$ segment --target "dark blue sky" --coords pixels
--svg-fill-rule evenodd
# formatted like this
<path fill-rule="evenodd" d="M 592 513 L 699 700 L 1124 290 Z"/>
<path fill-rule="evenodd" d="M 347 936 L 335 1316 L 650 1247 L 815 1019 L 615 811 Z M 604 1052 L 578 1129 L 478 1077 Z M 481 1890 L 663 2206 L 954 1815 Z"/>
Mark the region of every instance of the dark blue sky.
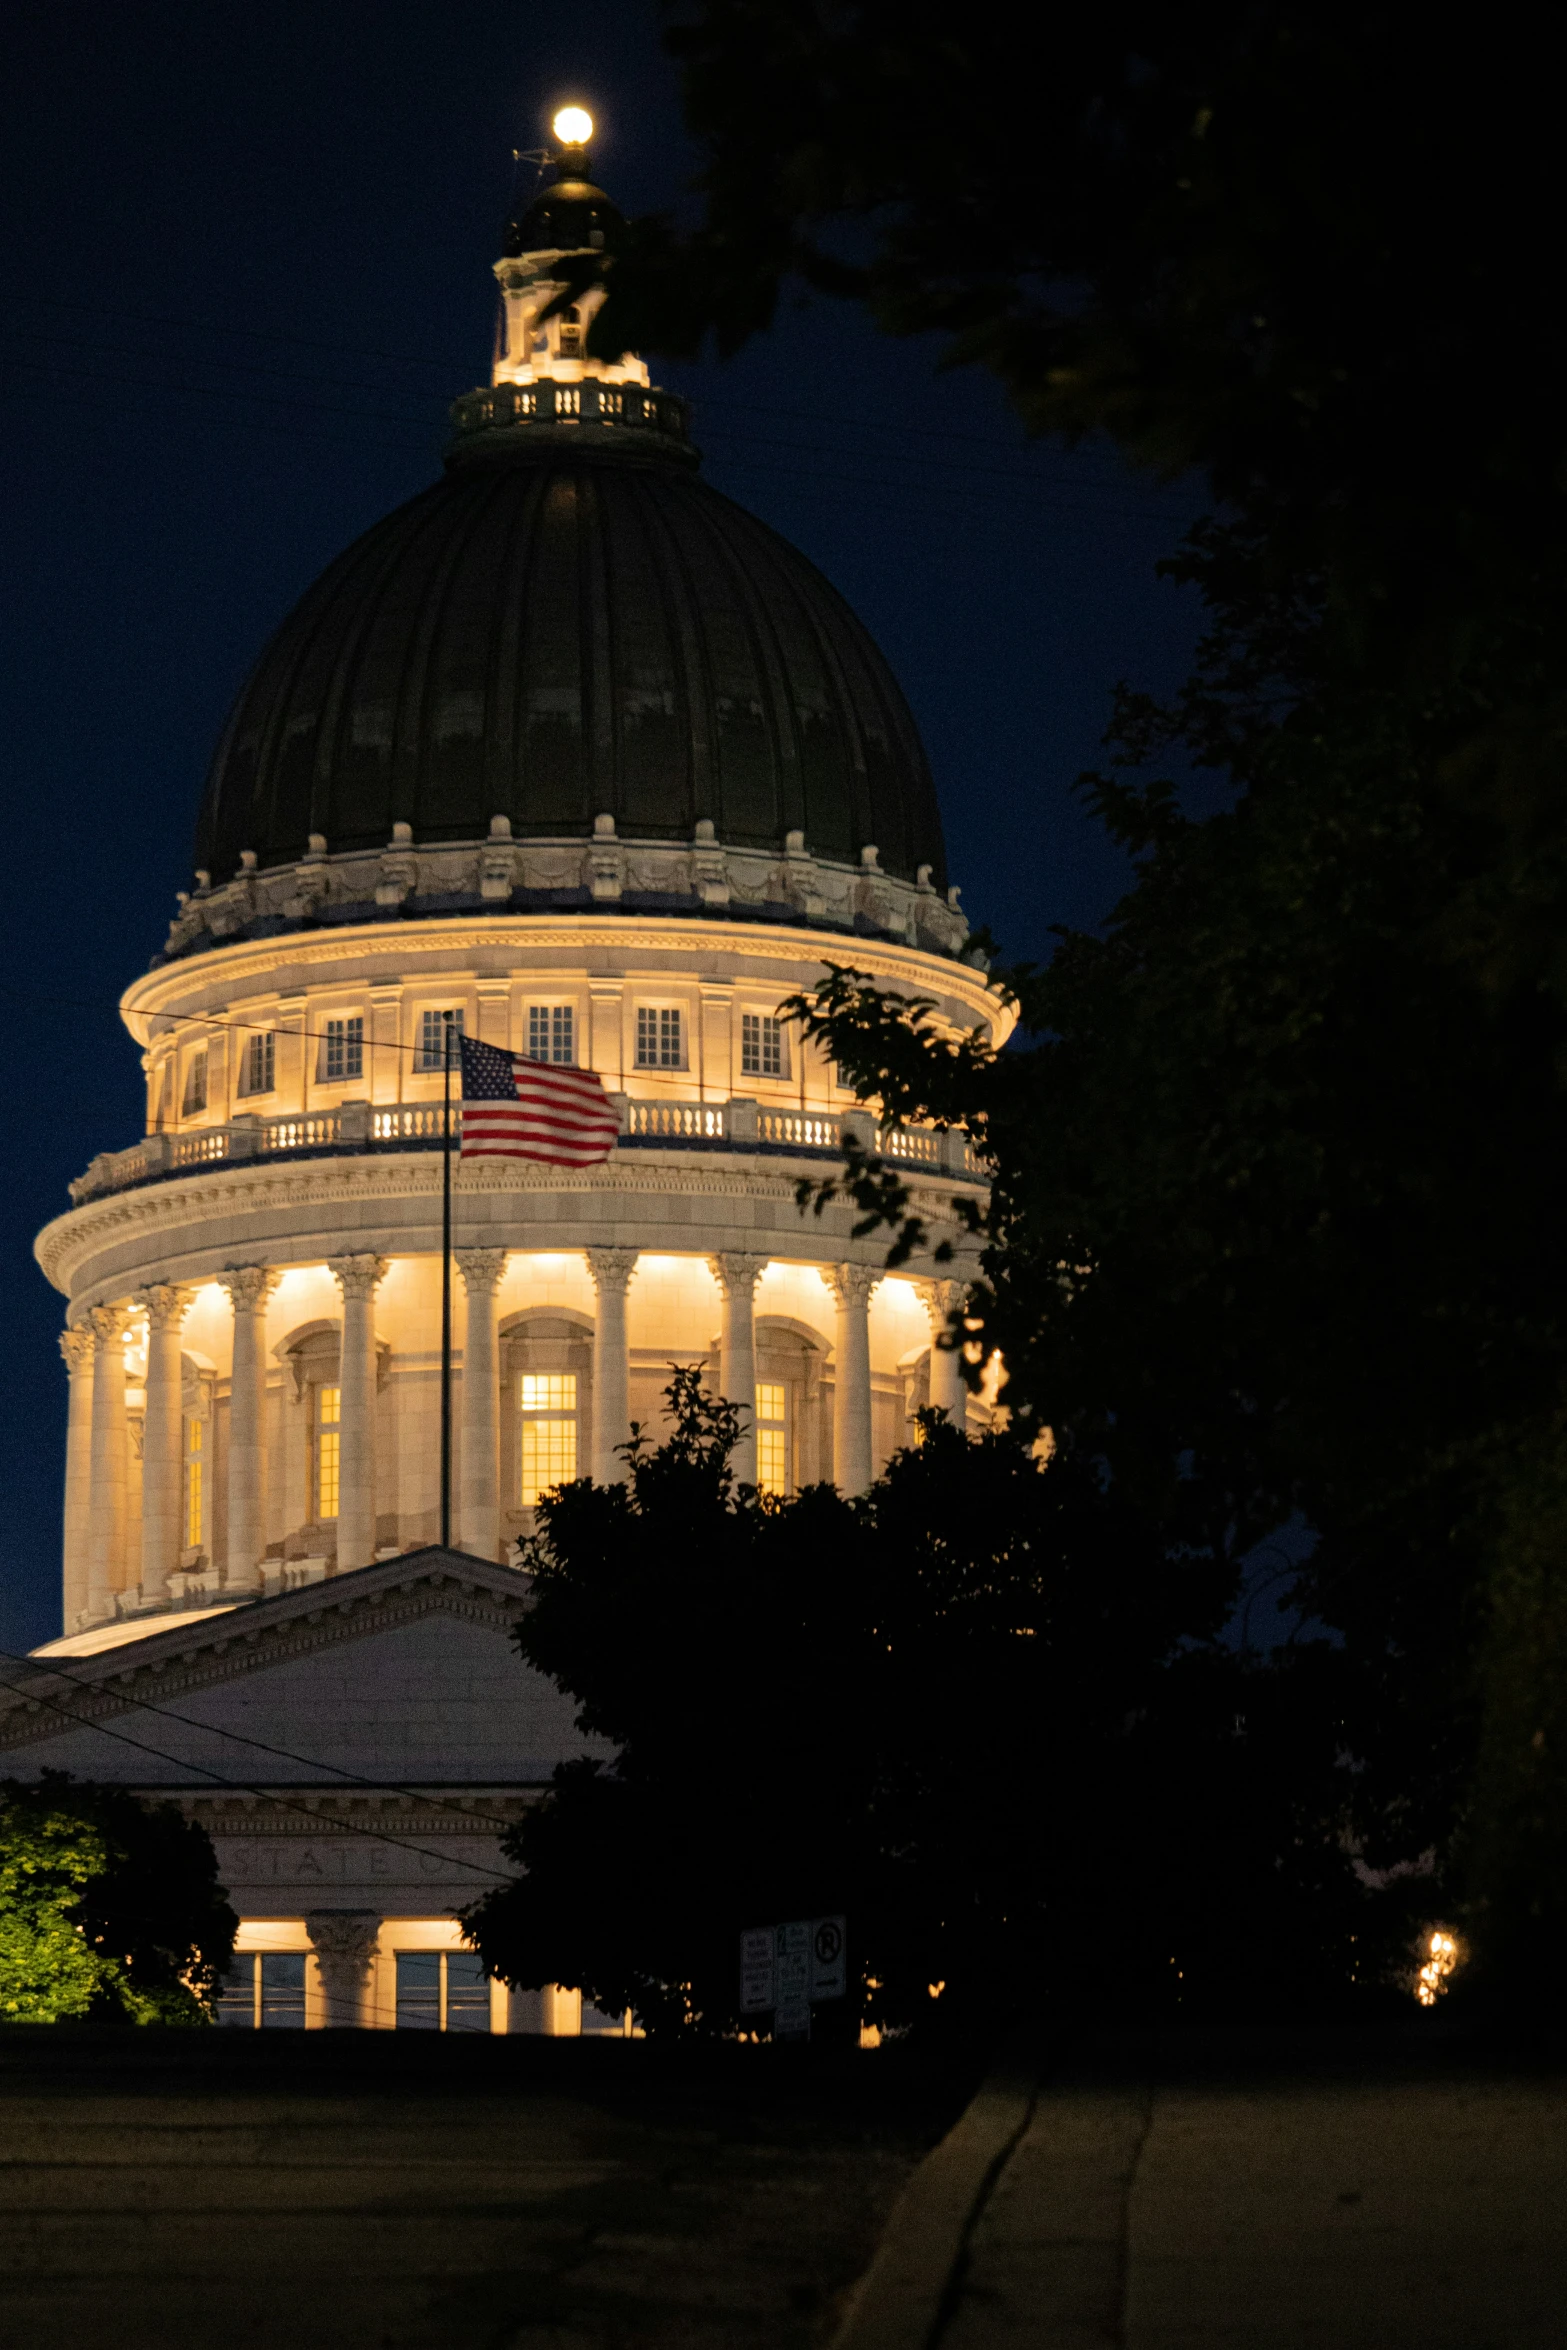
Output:
<path fill-rule="evenodd" d="M 141 1131 L 138 1058 L 113 1009 L 120 989 L 161 943 L 177 889 L 188 885 L 193 821 L 208 752 L 246 669 L 282 613 L 349 539 L 426 483 L 439 463 L 446 401 L 486 375 L 498 230 L 511 193 L 512 148 L 538 145 L 555 103 L 579 95 L 600 119 L 595 168 L 626 211 L 677 205 L 692 163 L 651 0 L 437 7 L 428 0 L 254 0 L 244 9 L 162 0 L 14 7 L 0 134 L 7 232 L 0 261 L 0 506 L 5 516 L 0 724 L 9 872 L 0 971 L 13 1071 L 0 1160 L 0 1286 L 10 1338 L 1 1444 L 0 1644 L 14 1652 L 56 1631 L 65 1383 L 56 1343 L 64 1306 L 31 1261 L 31 1239 L 92 1155 Z M 964 904 L 1012 954 L 1044 954 L 1053 922 L 1092 923 L 1114 902 L 1123 868 L 1072 799 L 1072 779 L 1094 756 L 1116 678 L 1168 685 L 1191 643 L 1192 614 L 1152 573 L 1191 510 L 1189 499 L 1130 480 L 1110 454 L 1029 447 L 988 378 L 935 373 L 932 349 L 876 338 L 855 312 L 816 303 L 729 365 L 655 370 L 694 398 L 708 477 L 799 544 L 854 602 L 901 676 L 929 746 Z"/>

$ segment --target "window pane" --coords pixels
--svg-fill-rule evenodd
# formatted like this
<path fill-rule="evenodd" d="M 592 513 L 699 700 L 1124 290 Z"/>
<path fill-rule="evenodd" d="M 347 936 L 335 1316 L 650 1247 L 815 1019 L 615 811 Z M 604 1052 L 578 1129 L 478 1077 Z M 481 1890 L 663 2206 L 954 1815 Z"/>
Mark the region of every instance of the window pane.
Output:
<path fill-rule="evenodd" d="M 763 1382 L 757 1384 L 755 1409 L 758 1424 L 766 1422 L 782 1422 L 785 1417 L 785 1386 L 781 1383 Z"/>
<path fill-rule="evenodd" d="M 233 1966 L 220 1982 L 215 2001 L 218 2024 L 223 2027 L 250 2029 L 255 2027 L 257 1959 L 247 1954 L 236 1957 Z"/>
<path fill-rule="evenodd" d="M 565 1065 L 574 1064 L 574 1022 L 573 1007 L 569 1005 L 532 1005 L 528 1013 L 528 1056 L 535 1060 Z"/>
<path fill-rule="evenodd" d="M 575 1374 L 523 1374 L 521 1381 L 522 1409 L 526 1412 L 575 1412 L 577 1404 L 577 1383 Z"/>
<path fill-rule="evenodd" d="M 546 1417 L 524 1417 L 521 1433 L 521 1499 L 523 1507 L 534 1507 L 543 1493 L 576 1477 L 576 1446 L 577 1424 L 574 1416 Z"/>
<path fill-rule="evenodd" d="M 678 1068 L 683 1065 L 681 1014 L 678 1008 L 639 1006 L 637 1012 L 636 1063 L 642 1067 Z"/>
<path fill-rule="evenodd" d="M 363 1019 L 361 1015 L 330 1018 L 326 1024 L 324 1076 L 330 1083 L 361 1077 L 363 1065 Z"/>
<path fill-rule="evenodd" d="M 317 1444 L 317 1520 L 336 1519 L 339 1509 L 340 1477 L 340 1435 L 336 1429 L 320 1431 Z"/>
<path fill-rule="evenodd" d="M 262 2027 L 303 2029 L 305 2024 L 305 1956 L 301 1953 L 262 1953 L 259 1958 L 261 2000 L 260 2019 Z"/>
<path fill-rule="evenodd" d="M 787 1492 L 787 1441 L 785 1431 L 780 1427 L 762 1427 L 757 1429 L 757 1482 L 762 1491 L 781 1494 Z"/>
<path fill-rule="evenodd" d="M 477 1953 L 455 1952 L 445 1954 L 447 1983 L 446 2024 L 447 2031 L 471 2031 L 488 2032 L 490 2028 L 490 1984 Z"/>
<path fill-rule="evenodd" d="M 742 1015 L 742 1073 L 752 1075 L 775 1076 L 782 1074 L 782 1032 L 780 1023 L 776 1018 L 748 1013 Z"/>
<path fill-rule="evenodd" d="M 440 1072 L 444 1065 L 444 1019 L 442 1010 L 422 1011 L 415 1062 L 416 1070 Z M 452 1014 L 453 1050 L 453 1067 L 457 1066 L 458 1058 L 455 1040 L 463 1034 L 463 1012 L 459 1009 Z"/>
<path fill-rule="evenodd" d="M 396 1956 L 396 2029 L 438 2030 L 440 2025 L 440 1952 L 398 1952 Z"/>

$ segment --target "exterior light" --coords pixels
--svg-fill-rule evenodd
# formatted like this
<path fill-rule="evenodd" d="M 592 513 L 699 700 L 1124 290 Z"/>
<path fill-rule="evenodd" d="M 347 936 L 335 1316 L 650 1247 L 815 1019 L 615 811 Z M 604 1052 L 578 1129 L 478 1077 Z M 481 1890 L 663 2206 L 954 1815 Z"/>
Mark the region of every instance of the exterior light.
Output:
<path fill-rule="evenodd" d="M 552 121 L 552 133 L 562 144 L 570 146 L 584 146 L 591 140 L 594 128 L 592 116 L 582 107 L 567 106 L 557 112 Z"/>
<path fill-rule="evenodd" d="M 1456 1938 L 1440 1929 L 1430 1933 L 1425 1962 L 1418 1971 L 1415 1983 L 1415 1996 L 1422 2006 L 1431 2008 L 1446 1989 L 1448 1980 L 1459 1962 L 1459 1950 Z"/>

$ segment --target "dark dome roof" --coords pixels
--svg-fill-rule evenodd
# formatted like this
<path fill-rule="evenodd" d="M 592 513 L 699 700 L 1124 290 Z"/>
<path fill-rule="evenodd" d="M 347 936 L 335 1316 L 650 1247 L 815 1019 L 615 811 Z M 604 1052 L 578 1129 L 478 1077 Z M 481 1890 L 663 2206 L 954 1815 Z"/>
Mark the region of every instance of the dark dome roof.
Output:
<path fill-rule="evenodd" d="M 303 857 L 314 832 L 335 852 L 384 846 L 402 821 L 418 843 L 482 839 L 499 813 L 518 837 L 591 835 L 595 816 L 612 813 L 622 839 L 685 840 L 709 817 L 721 843 L 780 850 L 793 829 L 817 858 L 852 863 L 874 842 L 884 869 L 911 880 L 922 863 L 945 885 L 939 811 L 917 731 L 896 681 L 863 626 L 821 573 L 784 539 L 676 463 L 572 444 L 555 433 L 489 462 L 455 463 L 444 479 L 372 528 L 325 572 L 277 632 L 240 696 L 213 761 L 199 820 L 196 863 L 221 884 L 252 850 L 262 870 Z"/>
<path fill-rule="evenodd" d="M 576 169 L 566 168 L 554 181 L 540 190 L 525 207 L 520 207 L 507 224 L 502 251 L 507 259 L 546 250 L 575 251 L 605 244 L 609 231 L 622 225 L 622 216 L 607 195 Z"/>

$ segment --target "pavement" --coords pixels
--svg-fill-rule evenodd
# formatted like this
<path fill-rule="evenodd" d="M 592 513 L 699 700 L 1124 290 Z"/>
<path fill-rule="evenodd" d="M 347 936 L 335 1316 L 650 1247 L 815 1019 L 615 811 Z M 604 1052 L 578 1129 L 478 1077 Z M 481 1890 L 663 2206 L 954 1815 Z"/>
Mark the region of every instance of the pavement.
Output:
<path fill-rule="evenodd" d="M 1559 2350 L 1567 2343 L 1567 2077 L 1437 2046 L 1248 2051 L 1237 2046 L 1156 2050 L 1135 2063 L 1121 2050 L 1073 2066 L 1013 2063 L 994 2075 L 961 2124 L 910 2181 L 838 2337 L 839 2350 L 1204 2350 Z M 988 2099 L 993 2124 L 986 2146 L 971 2142 Z M 930 2194 L 945 2165 L 948 2191 L 938 2215 Z M 971 2140 L 966 2174 L 954 2163 L 965 2124 Z M 913 2268 L 923 2270 L 922 2290 L 907 2290 Z"/>

